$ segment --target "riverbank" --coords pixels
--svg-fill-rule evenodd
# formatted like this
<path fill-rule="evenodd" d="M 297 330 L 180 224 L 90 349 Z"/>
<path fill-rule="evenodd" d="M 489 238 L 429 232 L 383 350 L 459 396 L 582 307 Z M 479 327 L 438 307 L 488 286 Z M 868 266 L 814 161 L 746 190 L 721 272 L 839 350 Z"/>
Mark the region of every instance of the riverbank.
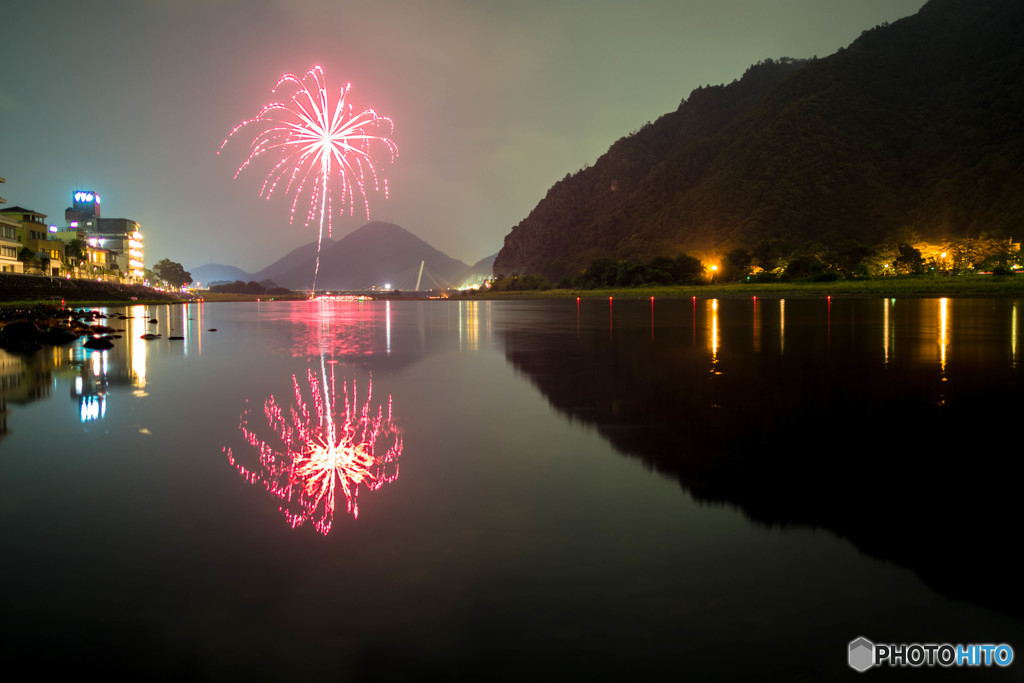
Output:
<path fill-rule="evenodd" d="M 874 297 L 991 297 L 1024 296 L 1024 276 L 961 275 L 956 276 L 899 277 L 854 281 L 729 284 L 690 286 L 648 286 L 631 288 L 561 289 L 494 292 L 469 290 L 452 296 L 461 299 L 509 299 L 616 298 L 750 298 L 805 298 L 831 296 L 837 298 Z M 25 305 L 60 302 L 95 305 L 125 303 L 175 303 L 191 300 L 186 297 L 142 286 L 77 279 L 67 279 L 6 273 L 0 273 L 0 306 Z M 202 292 L 202 300 L 209 301 L 306 300 L 306 293 L 287 295 L 257 295 Z M 375 297 L 397 300 L 422 299 L 422 295 L 377 293 Z"/>
<path fill-rule="evenodd" d="M 836 298 L 879 297 L 1010 297 L 1024 296 L 1024 276 L 961 275 L 956 276 L 896 277 L 871 280 L 849 280 L 825 282 L 758 283 L 744 284 L 739 283 L 692 286 L 647 286 L 631 288 L 561 289 L 493 292 L 481 291 L 461 293 L 458 298 L 477 299 L 497 299 L 616 298 L 751 298 L 809 298 L 830 296 Z"/>
<path fill-rule="evenodd" d="M 172 303 L 188 300 L 180 296 L 140 285 L 132 285 L 83 279 L 75 279 L 8 273 L 0 273 L 0 305 L 14 305 L 44 302 L 87 304 L 120 303 L 124 302 L 139 303 Z"/>

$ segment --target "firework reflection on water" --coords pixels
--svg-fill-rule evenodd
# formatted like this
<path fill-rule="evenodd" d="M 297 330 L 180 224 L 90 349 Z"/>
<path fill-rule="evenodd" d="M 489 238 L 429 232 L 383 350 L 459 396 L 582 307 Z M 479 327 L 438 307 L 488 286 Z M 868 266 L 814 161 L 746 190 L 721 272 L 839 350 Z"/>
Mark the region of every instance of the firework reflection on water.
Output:
<path fill-rule="evenodd" d="M 223 450 L 229 462 L 250 483 L 259 484 L 280 501 L 279 509 L 293 529 L 309 521 L 320 534 L 330 532 L 339 495 L 344 497 L 346 513 L 358 518 L 358 497 L 360 486 L 372 491 L 395 480 L 399 474 L 398 459 L 402 451 L 402 437 L 392 418 L 392 398 L 388 396 L 385 405 L 374 406 L 372 377 L 368 380 L 365 399 L 360 400 L 356 380 L 341 383 L 341 406 L 339 411 L 333 363 L 329 368 L 322 357 L 319 375 L 309 367 L 305 385 L 293 374 L 293 402 L 283 406 L 272 394 L 263 404 L 263 420 L 254 419 L 250 408 L 243 413 L 239 427 L 244 439 L 256 452 L 258 461 L 252 468 L 243 464 L 228 447 Z M 268 432 L 273 435 L 265 439 L 257 432 Z"/>

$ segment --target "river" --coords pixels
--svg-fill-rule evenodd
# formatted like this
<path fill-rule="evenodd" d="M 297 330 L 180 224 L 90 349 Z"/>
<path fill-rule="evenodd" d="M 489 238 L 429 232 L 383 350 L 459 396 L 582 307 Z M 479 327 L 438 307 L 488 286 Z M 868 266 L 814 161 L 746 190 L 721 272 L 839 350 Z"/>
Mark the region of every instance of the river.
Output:
<path fill-rule="evenodd" d="M 1 352 L 0 515 L 4 551 L 2 659 L 32 674 L 95 671 L 115 677 L 282 680 L 305 676 L 345 680 L 655 680 L 845 680 L 859 675 L 847 664 L 848 643 L 861 636 L 877 643 L 1006 644 L 1024 648 L 1024 611 L 1016 556 L 1023 384 L 1018 299 L 751 299 L 223 303 L 106 308 L 108 325 L 125 329 L 112 351 L 92 352 L 76 344 L 21 357 Z M 877 669 L 869 676 L 1012 679 L 1021 662 L 966 671 Z"/>

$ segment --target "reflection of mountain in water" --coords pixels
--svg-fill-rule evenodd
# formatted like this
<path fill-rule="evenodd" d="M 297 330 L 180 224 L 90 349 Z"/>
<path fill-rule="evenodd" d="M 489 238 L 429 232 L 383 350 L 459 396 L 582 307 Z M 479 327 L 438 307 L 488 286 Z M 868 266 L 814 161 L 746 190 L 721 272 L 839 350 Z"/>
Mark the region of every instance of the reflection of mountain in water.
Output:
<path fill-rule="evenodd" d="M 579 334 L 513 329 L 502 332 L 508 361 L 533 382 L 557 410 L 593 426 L 619 450 L 676 479 L 698 500 L 730 502 L 758 523 L 819 525 L 846 537 L 869 554 L 910 567 L 937 590 L 1019 615 L 1024 613 L 1024 600 L 1017 588 L 1019 566 L 1013 547 L 1021 466 L 1010 443 L 1016 436 L 1024 398 L 1010 302 L 955 301 L 951 317 L 937 301 L 889 301 L 834 302 L 829 310 L 821 301 L 760 302 L 726 301 L 713 312 L 711 302 L 660 304 L 658 320 L 672 321 L 652 327 L 650 309 L 634 303 L 631 322 L 616 301 L 615 325 L 584 320 Z"/>

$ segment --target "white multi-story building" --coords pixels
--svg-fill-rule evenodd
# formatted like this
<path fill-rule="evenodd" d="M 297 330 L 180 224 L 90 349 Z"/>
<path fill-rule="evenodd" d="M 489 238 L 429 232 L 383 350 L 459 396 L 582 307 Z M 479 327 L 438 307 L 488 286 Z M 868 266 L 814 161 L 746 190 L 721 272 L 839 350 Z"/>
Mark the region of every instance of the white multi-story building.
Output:
<path fill-rule="evenodd" d="M 138 282 L 144 279 L 144 259 L 143 236 L 139 223 L 133 220 L 122 218 L 102 218 L 100 214 L 100 196 L 92 190 L 78 190 L 72 195 L 73 203 L 65 212 L 67 228 L 61 235 L 74 233 L 86 242 L 90 250 L 89 261 L 94 265 L 105 258 L 107 269 L 118 271 L 123 278 Z M 106 255 L 101 258 L 100 251 Z"/>

